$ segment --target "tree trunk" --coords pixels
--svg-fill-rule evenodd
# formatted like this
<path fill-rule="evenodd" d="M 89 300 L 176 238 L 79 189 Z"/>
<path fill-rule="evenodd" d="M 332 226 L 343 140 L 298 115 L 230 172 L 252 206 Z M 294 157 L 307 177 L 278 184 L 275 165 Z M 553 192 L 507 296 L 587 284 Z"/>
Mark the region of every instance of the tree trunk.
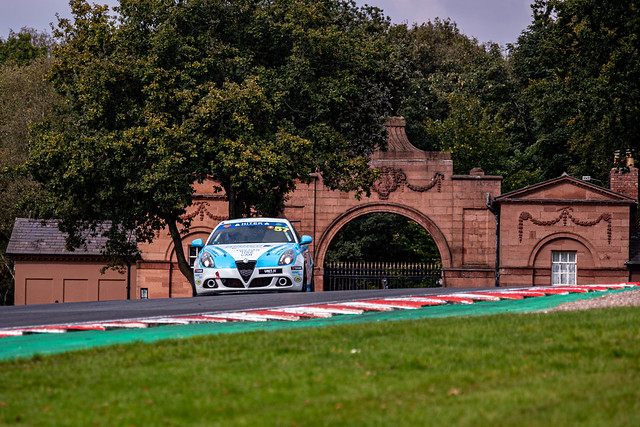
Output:
<path fill-rule="evenodd" d="M 237 214 L 236 198 L 236 194 L 235 190 L 231 187 L 227 189 L 226 190 L 227 197 L 228 203 L 228 215 L 229 219 L 233 219 L 238 218 Z"/>
<path fill-rule="evenodd" d="M 225 190 L 227 195 L 229 219 L 235 219 L 240 218 L 247 217 L 248 213 L 248 209 L 241 196 L 235 188 L 231 187 Z"/>
<path fill-rule="evenodd" d="M 192 289 L 192 295 L 196 297 L 196 291 L 192 268 L 190 266 L 186 258 L 182 244 L 182 239 L 175 220 L 169 220 L 167 223 L 172 240 L 173 240 L 176 257 L 180 271 L 189 282 Z"/>

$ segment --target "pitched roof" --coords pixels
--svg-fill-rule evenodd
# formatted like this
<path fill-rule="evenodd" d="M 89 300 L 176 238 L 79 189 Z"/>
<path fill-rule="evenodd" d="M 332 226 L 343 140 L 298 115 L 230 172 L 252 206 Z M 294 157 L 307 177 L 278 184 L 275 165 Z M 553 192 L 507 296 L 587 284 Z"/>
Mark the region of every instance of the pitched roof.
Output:
<path fill-rule="evenodd" d="M 495 202 L 522 201 L 542 201 L 565 200 L 597 202 L 617 202 L 627 204 L 631 204 L 637 201 L 633 198 L 628 196 L 597 185 L 592 184 L 570 176 L 565 173 L 559 177 L 531 185 L 499 196 L 494 199 Z"/>
<path fill-rule="evenodd" d="M 87 239 L 86 247 L 81 247 L 71 251 L 66 248 L 66 242 L 67 234 L 59 230 L 57 220 L 45 220 L 18 218 L 15 221 L 10 240 L 7 248 L 6 253 L 10 255 L 59 255 L 92 256 L 101 255 L 106 243 L 107 238 L 99 235 Z"/>

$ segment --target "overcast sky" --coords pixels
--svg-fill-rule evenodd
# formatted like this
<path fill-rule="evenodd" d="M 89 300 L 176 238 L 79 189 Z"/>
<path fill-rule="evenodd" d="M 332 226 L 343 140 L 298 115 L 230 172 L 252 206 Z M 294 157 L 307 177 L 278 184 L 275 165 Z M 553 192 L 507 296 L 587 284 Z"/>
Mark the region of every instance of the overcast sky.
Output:
<path fill-rule="evenodd" d="M 531 12 L 530 5 L 533 0 L 355 0 L 358 5 L 368 4 L 379 7 L 396 23 L 422 23 L 439 17 L 443 19 L 449 18 L 456 23 L 461 32 L 482 42 L 493 41 L 503 46 L 507 43 L 515 43 L 519 34 L 531 23 Z M 57 12 L 63 17 L 70 17 L 70 10 L 67 0 L 0 0 L 0 37 L 6 39 L 11 29 L 17 32 L 24 26 L 51 33 L 49 23 L 57 21 L 55 17 Z M 118 4 L 118 0 L 98 0 L 97 3 L 113 6 Z"/>

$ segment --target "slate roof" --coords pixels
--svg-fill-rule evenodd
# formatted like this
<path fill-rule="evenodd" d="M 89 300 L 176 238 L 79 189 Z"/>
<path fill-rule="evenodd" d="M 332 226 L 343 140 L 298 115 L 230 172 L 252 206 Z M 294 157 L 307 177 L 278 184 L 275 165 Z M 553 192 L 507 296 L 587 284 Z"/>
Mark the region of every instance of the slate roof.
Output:
<path fill-rule="evenodd" d="M 53 255 L 92 256 L 101 255 L 107 239 L 101 236 L 92 237 L 88 238 L 86 247 L 80 247 L 72 251 L 66 250 L 66 240 L 67 234 L 61 232 L 58 228 L 58 220 L 46 220 L 18 218 L 15 221 L 10 240 L 6 252 L 9 255 Z"/>

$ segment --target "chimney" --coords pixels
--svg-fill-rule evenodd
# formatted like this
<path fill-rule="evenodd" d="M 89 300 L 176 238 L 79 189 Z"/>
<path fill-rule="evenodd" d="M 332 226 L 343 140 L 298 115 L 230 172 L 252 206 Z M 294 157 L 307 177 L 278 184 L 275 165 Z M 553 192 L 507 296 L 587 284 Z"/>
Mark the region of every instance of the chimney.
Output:
<path fill-rule="evenodd" d="M 615 167 L 611 169 L 610 178 L 610 189 L 614 191 L 636 199 L 638 199 L 638 168 L 635 167 L 633 158 L 630 151 L 628 150 L 624 159 L 620 159 L 620 155 L 619 151 L 616 151 L 614 161 L 623 167 Z"/>

